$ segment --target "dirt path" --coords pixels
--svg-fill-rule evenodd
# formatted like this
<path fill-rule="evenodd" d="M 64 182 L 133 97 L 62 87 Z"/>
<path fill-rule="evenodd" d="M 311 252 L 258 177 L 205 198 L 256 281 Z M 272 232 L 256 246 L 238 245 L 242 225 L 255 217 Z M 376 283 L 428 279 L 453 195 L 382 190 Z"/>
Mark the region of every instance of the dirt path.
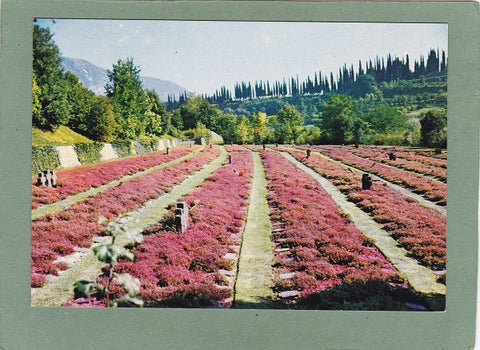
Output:
<path fill-rule="evenodd" d="M 300 169 L 304 171 L 314 178 L 327 192 L 337 204 L 343 212 L 349 215 L 352 221 L 363 234 L 372 240 L 379 249 L 398 271 L 401 276 L 408 280 L 413 289 L 424 294 L 441 295 L 445 295 L 446 291 L 446 286 L 437 282 L 437 276 L 429 269 L 421 265 L 415 260 L 408 257 L 408 253 L 405 249 L 398 247 L 397 242 L 385 231 L 376 222 L 360 209 L 346 199 L 346 197 L 333 185 L 326 179 L 310 168 L 304 165 L 286 152 L 280 152 L 284 157 L 293 163 Z"/>
<path fill-rule="evenodd" d="M 184 156 L 178 158 L 166 163 L 163 163 L 131 175 L 127 175 L 118 179 L 98 187 L 90 189 L 86 191 L 78 193 L 62 200 L 43 206 L 32 211 L 31 218 L 33 220 L 37 219 L 50 213 L 54 213 L 62 210 L 71 205 L 89 197 L 91 197 L 110 188 L 117 186 L 123 183 L 167 167 L 181 162 L 192 157 L 202 151 L 204 147 L 202 147 Z"/>
<path fill-rule="evenodd" d="M 195 189 L 199 185 L 212 173 L 222 165 L 226 159 L 227 154 L 222 146 L 220 156 L 188 178 L 182 183 L 174 187 L 170 192 L 163 195 L 156 199 L 148 201 L 142 208 L 121 215 L 115 222 L 124 227 L 127 231 L 135 231 L 141 233 L 148 227 L 158 222 L 167 211 L 167 207 Z M 31 306 L 61 306 L 73 296 L 73 283 L 79 279 L 92 280 L 98 276 L 103 265 L 97 261 L 91 249 L 87 249 L 78 253 L 73 253 L 76 258 L 71 267 L 54 278 L 49 281 L 43 288 L 31 288 Z M 122 246 L 130 242 L 126 237 L 121 237 L 115 242 Z"/>
<path fill-rule="evenodd" d="M 239 256 L 237 277 L 234 289 L 234 308 L 268 308 L 269 304 L 272 299 L 273 295 L 271 287 L 272 279 L 272 245 L 270 237 L 271 233 L 271 225 L 269 217 L 269 209 L 266 197 L 267 193 L 265 173 L 259 154 L 256 152 L 252 152 L 254 164 L 253 180 L 250 195 L 246 224 L 243 234 Z"/>

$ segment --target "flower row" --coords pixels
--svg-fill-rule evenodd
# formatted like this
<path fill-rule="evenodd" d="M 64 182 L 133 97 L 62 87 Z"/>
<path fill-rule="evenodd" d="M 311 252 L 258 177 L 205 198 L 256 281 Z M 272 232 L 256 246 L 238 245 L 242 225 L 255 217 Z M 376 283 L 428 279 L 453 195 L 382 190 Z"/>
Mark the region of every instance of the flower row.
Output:
<path fill-rule="evenodd" d="M 32 209 L 35 209 L 45 204 L 49 204 L 66 198 L 70 196 L 87 190 L 91 188 L 100 186 L 120 178 L 124 176 L 133 174 L 186 155 L 194 150 L 198 149 L 198 146 L 172 148 L 167 155 L 166 152 L 157 152 L 105 162 L 81 166 L 69 169 L 61 170 L 57 171 L 57 188 L 33 185 L 36 180 L 32 178 Z"/>
<path fill-rule="evenodd" d="M 168 191 L 175 185 L 180 183 L 191 174 L 218 156 L 220 150 L 216 147 L 212 149 L 207 149 L 191 158 L 184 161 L 123 183 L 77 203 L 63 210 L 53 214 L 49 214 L 32 222 L 32 230 L 31 239 L 32 249 L 31 254 L 32 286 L 41 286 L 47 274 L 57 274 L 59 269 L 65 269 L 66 265 L 53 263 L 56 258 L 72 253 L 76 247 L 89 247 L 94 236 L 105 234 L 105 228 L 108 221 L 114 219 L 120 214 L 138 208 L 147 201 L 158 197 Z"/>
<path fill-rule="evenodd" d="M 446 205 L 447 188 L 446 184 L 417 174 L 400 169 L 395 168 L 357 156 L 346 150 L 337 147 L 329 146 L 321 146 L 316 149 L 332 158 L 365 171 L 381 177 L 393 183 L 400 185 L 409 189 L 415 193 L 420 194 L 430 201 L 437 202 L 438 205 Z"/>
<path fill-rule="evenodd" d="M 353 148 L 349 147 L 341 147 L 357 156 L 375 161 L 406 170 L 418 173 L 432 176 L 443 182 L 446 182 L 447 176 L 446 168 L 439 167 L 414 160 L 402 158 L 400 152 L 394 151 L 390 152 L 396 155 L 396 160 L 389 159 L 389 152 L 381 151 L 368 147 Z"/>
<path fill-rule="evenodd" d="M 380 181 L 374 181 L 370 190 L 362 190 L 360 173 L 353 173 L 345 167 L 314 154 L 307 158 L 304 152 L 288 150 L 290 154 L 328 179 L 342 191 L 346 194 L 348 199 L 370 215 L 373 219 L 382 224 L 385 229 L 390 232 L 391 236 L 395 239 L 417 259 L 423 264 L 436 270 L 441 270 L 445 268 L 446 258 L 446 217 L 432 209 L 422 206 L 417 202 L 399 193 Z"/>
<path fill-rule="evenodd" d="M 352 281 L 377 279 L 394 282 L 402 281 L 396 271 L 370 240 L 363 235 L 316 181 L 277 153 L 270 151 L 261 151 L 268 181 L 270 207 L 274 238 L 277 245 L 275 261 L 275 287 L 277 291 L 298 290 L 303 298 L 312 293 L 319 292 L 333 286 Z"/>
<path fill-rule="evenodd" d="M 166 307 L 204 307 L 229 304 L 227 299 L 231 297 L 231 287 L 225 277 L 218 270 L 234 270 L 234 262 L 226 259 L 226 255 L 236 252 L 230 246 L 240 244 L 241 234 L 246 215 L 246 209 L 252 173 L 252 161 L 250 152 L 244 150 L 235 153 L 236 161 L 225 165 L 212 174 L 203 184 L 183 199 L 189 207 L 189 225 L 184 233 L 175 232 L 169 228 L 173 218 L 172 212 L 161 220 L 158 224 L 144 232 L 145 240 L 135 248 L 137 259 L 135 263 L 123 261 L 116 266 L 116 273 L 128 273 L 140 279 L 141 283 L 141 297 L 147 305 Z"/>

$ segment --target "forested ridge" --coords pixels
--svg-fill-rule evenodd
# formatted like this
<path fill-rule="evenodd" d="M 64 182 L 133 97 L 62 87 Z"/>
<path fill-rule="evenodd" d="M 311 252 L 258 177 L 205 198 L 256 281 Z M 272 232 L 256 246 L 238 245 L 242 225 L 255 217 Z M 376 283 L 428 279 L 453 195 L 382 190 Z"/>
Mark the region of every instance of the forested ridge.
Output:
<path fill-rule="evenodd" d="M 351 143 L 420 145 L 432 147 L 446 147 L 447 60 L 446 53 L 431 49 L 427 56 L 414 61 L 411 70 L 410 57 L 400 58 L 391 56 L 358 63 L 357 67 L 343 65 L 336 74 L 316 72 L 301 82 L 298 77 L 273 81 L 237 82 L 232 91 L 223 86 L 212 95 L 193 96 L 181 95 L 178 101 L 171 96 L 165 105 L 154 91 L 145 90 L 140 79 L 140 69 L 131 58 L 119 59 L 108 72 L 105 96 L 96 95 L 82 85 L 76 76 L 62 69 L 60 52 L 49 29 L 34 25 L 32 126 L 42 130 L 53 130 L 63 125 L 92 140 L 108 142 L 126 139 L 151 139 L 166 135 L 182 138 L 209 138 L 209 129 L 222 135 L 226 143 L 285 143 L 336 144 Z"/>

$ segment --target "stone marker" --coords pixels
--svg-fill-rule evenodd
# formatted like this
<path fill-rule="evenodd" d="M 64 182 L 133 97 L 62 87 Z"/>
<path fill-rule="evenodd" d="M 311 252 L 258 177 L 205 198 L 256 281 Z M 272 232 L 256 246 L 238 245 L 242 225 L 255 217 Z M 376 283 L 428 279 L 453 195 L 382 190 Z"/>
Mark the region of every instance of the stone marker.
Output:
<path fill-rule="evenodd" d="M 237 255 L 233 253 L 227 253 L 222 257 L 226 260 L 235 260 L 237 259 Z"/>
<path fill-rule="evenodd" d="M 294 298 L 299 296 L 300 292 L 295 290 L 291 290 L 293 291 L 288 291 L 280 292 L 279 295 L 280 298 Z"/>
<path fill-rule="evenodd" d="M 282 279 L 289 279 L 294 277 L 295 276 L 295 272 L 290 272 L 292 273 L 284 273 L 279 275 L 279 278 Z"/>
<path fill-rule="evenodd" d="M 52 187 L 52 183 L 51 182 L 52 176 L 50 170 L 46 170 L 44 171 L 46 178 L 46 183 L 47 187 Z"/>
<path fill-rule="evenodd" d="M 51 170 L 51 186 L 55 188 L 57 187 L 57 177 L 55 171 Z"/>
<path fill-rule="evenodd" d="M 369 175 L 365 173 L 362 176 L 362 190 L 366 190 L 370 189 L 372 185 L 372 181 L 370 175 Z"/>
<path fill-rule="evenodd" d="M 188 207 L 185 202 L 177 202 L 177 204 L 175 210 L 175 225 L 177 232 L 182 233 L 184 233 L 188 227 Z"/>

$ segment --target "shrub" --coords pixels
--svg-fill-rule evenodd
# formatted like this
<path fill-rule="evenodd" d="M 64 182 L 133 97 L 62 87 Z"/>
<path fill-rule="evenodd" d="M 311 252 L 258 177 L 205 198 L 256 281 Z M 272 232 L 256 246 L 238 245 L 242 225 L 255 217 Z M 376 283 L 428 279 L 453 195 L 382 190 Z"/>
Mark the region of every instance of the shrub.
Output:
<path fill-rule="evenodd" d="M 58 168 L 60 165 L 60 161 L 58 152 L 54 146 L 33 146 L 32 149 L 32 174 L 36 174 L 45 170 L 49 169 L 53 170 Z"/>
<path fill-rule="evenodd" d="M 145 136 L 141 136 L 139 139 L 134 142 L 134 144 L 135 150 L 137 154 L 141 154 L 146 153 L 153 152 L 158 150 L 158 138 Z"/>
<path fill-rule="evenodd" d="M 74 145 L 74 148 L 77 154 L 78 159 L 81 164 L 85 164 L 94 163 L 100 161 L 101 157 L 101 153 L 100 152 L 104 145 L 103 143 L 97 142 L 91 143 L 79 143 Z"/>
<path fill-rule="evenodd" d="M 129 140 L 116 140 L 112 142 L 111 141 L 112 146 L 119 157 L 126 157 L 131 155 L 132 153 L 132 148 L 131 141 Z"/>

